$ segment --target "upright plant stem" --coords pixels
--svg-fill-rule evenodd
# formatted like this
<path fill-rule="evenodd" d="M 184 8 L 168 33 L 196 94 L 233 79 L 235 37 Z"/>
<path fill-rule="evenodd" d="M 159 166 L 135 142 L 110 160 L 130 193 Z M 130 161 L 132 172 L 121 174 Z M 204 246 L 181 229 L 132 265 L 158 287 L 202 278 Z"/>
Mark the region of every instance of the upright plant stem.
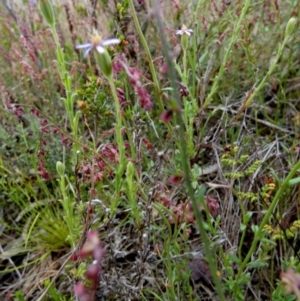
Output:
<path fill-rule="evenodd" d="M 119 166 L 118 170 L 116 174 L 116 186 L 115 197 L 113 201 L 112 208 L 112 215 L 114 215 L 114 212 L 118 204 L 119 197 L 119 193 L 122 185 L 121 180 L 123 174 L 126 166 L 125 157 L 125 151 L 123 143 L 122 130 L 122 121 L 121 110 L 119 100 L 117 94 L 116 89 L 113 78 L 112 76 L 108 77 L 108 78 L 111 90 L 114 100 L 115 107 L 116 113 L 116 121 L 115 130 L 117 143 L 119 151 Z"/>
<path fill-rule="evenodd" d="M 144 49 L 147 57 L 154 86 L 156 96 L 156 100 L 158 103 L 159 109 L 161 114 L 164 110 L 164 107 L 161 96 L 159 84 L 156 73 L 155 69 L 150 52 L 147 42 L 144 36 L 139 23 L 136 12 L 134 7 L 133 0 L 129 0 L 129 5 L 135 26 Z"/>
<path fill-rule="evenodd" d="M 278 203 L 285 190 L 286 190 L 289 185 L 289 181 L 293 178 L 296 173 L 300 168 L 300 160 L 299 160 L 282 183 L 275 196 L 273 200 L 258 229 L 255 234 L 255 236 L 251 246 L 244 260 L 241 265 L 241 266 L 237 275 L 237 278 L 239 278 L 243 272 L 247 265 L 261 237 L 262 232 L 264 227 L 268 222 Z"/>
<path fill-rule="evenodd" d="M 272 74 L 281 56 L 282 56 L 283 50 L 285 47 L 287 43 L 289 36 L 286 36 L 282 43 L 279 46 L 275 59 L 273 60 L 271 65 L 268 71 L 264 77 L 261 81 L 259 85 L 255 88 L 249 97 L 250 98 L 247 98 L 245 102 L 241 107 L 238 112 L 236 118 L 236 120 L 238 120 L 241 114 L 246 108 L 250 106 L 250 105 L 258 94 L 265 86 L 266 83 Z"/>
<path fill-rule="evenodd" d="M 181 111 L 180 108 L 181 107 L 180 100 L 176 87 L 175 74 L 175 69 L 169 54 L 168 49 L 168 44 L 165 35 L 163 26 L 159 12 L 157 1 L 153 0 L 154 4 L 157 21 L 160 32 L 161 35 L 164 53 L 168 68 L 169 76 L 172 88 L 174 102 L 177 104 L 177 110 L 175 110 L 178 124 L 179 128 L 180 152 L 181 156 L 182 167 L 184 174 L 185 184 L 187 189 L 188 195 L 192 202 L 195 210 L 195 214 L 197 219 L 201 236 L 204 246 L 210 269 L 216 288 L 218 294 L 221 301 L 226 301 L 221 285 L 220 280 L 217 275 L 216 270 L 217 272 L 216 266 L 214 260 L 214 255 L 211 249 L 209 239 L 204 226 L 204 223 L 198 209 L 199 204 L 195 197 L 194 191 L 191 182 L 191 178 L 189 160 L 188 153 L 185 136 L 185 129 Z M 203 202 L 204 193 L 202 188 L 199 195 Z"/>
<path fill-rule="evenodd" d="M 231 51 L 234 45 L 238 38 L 239 33 L 242 27 L 241 26 L 242 21 L 244 21 L 247 11 L 251 3 L 251 0 L 246 0 L 246 1 L 240 15 L 238 20 L 235 25 L 233 31 L 231 41 L 225 54 L 225 56 L 220 67 L 219 72 L 215 78 L 213 82 L 213 85 L 210 92 L 205 101 L 203 107 L 206 109 L 211 102 L 216 92 L 217 92 L 220 79 L 223 78 L 223 77 L 225 70 L 226 65 L 231 54 Z"/>

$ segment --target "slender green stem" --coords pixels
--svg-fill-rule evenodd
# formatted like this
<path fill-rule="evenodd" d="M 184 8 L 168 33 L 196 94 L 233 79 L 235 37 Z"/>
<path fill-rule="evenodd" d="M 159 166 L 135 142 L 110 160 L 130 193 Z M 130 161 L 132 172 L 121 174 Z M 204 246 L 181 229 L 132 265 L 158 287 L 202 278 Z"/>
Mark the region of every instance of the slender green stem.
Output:
<path fill-rule="evenodd" d="M 284 43 L 280 44 L 277 54 L 270 67 L 267 73 L 262 80 L 258 86 L 259 87 L 256 87 L 250 97 L 248 98 L 246 103 L 245 104 L 245 108 L 246 108 L 251 104 L 253 100 L 257 95 L 257 94 L 265 85 L 267 81 L 273 72 L 282 54 L 284 48 L 285 48 L 288 38 L 289 37 L 286 37 L 283 42 Z"/>
<path fill-rule="evenodd" d="M 216 92 L 217 92 L 220 79 L 222 79 L 226 68 L 225 69 L 228 60 L 231 54 L 231 51 L 234 45 L 238 38 L 239 33 L 242 27 L 241 24 L 245 19 L 245 16 L 248 9 L 251 3 L 251 0 L 246 0 L 246 1 L 242 10 L 239 18 L 237 22 L 234 27 L 232 36 L 231 41 L 227 50 L 224 58 L 220 67 L 219 72 L 215 79 L 214 80 L 212 88 L 210 93 L 207 97 L 204 103 L 203 107 L 206 109 L 211 102 Z"/>
<path fill-rule="evenodd" d="M 159 109 L 161 114 L 164 110 L 164 107 L 160 91 L 160 88 L 155 69 L 150 52 L 147 42 L 144 36 L 138 20 L 136 12 L 134 7 L 133 0 L 128 0 L 129 4 L 134 23 L 140 39 L 145 51 L 147 56 L 150 69 L 150 70 L 154 84 L 155 93 L 156 95 L 156 99 L 158 102 Z"/>
<path fill-rule="evenodd" d="M 187 49 L 183 49 L 183 82 L 186 87 L 187 87 L 187 83 L 188 85 L 187 80 Z"/>
<path fill-rule="evenodd" d="M 66 98 L 64 99 L 64 103 L 72 130 L 73 137 L 76 141 L 78 137 L 78 129 L 77 127 L 78 123 L 78 119 L 79 115 L 74 118 L 73 105 L 74 103 L 72 95 L 72 81 L 67 71 L 66 66 L 65 58 L 63 50 L 60 45 L 59 40 L 55 26 L 51 27 L 52 33 L 56 46 L 56 50 L 58 66 L 59 73 L 66 92 Z M 78 145 L 76 143 L 74 147 L 75 154 L 78 149 Z"/>
<path fill-rule="evenodd" d="M 282 183 L 275 196 L 271 204 L 260 225 L 255 235 L 254 239 L 250 248 L 244 260 L 241 265 L 241 266 L 237 275 L 237 278 L 239 278 L 243 272 L 247 265 L 247 264 L 251 258 L 252 254 L 253 254 L 258 242 L 259 242 L 261 235 L 265 225 L 267 224 L 279 201 L 284 192 L 288 187 L 289 186 L 289 182 L 300 168 L 300 160 L 299 160 Z"/>
<path fill-rule="evenodd" d="M 122 121 L 121 110 L 120 105 L 115 86 L 113 77 L 111 75 L 108 79 L 113 97 L 114 99 L 115 108 L 116 112 L 116 117 L 117 121 L 115 127 L 116 138 L 119 151 L 119 166 L 118 170 L 116 174 L 116 184 L 115 199 L 113 200 L 112 209 L 112 216 L 113 216 L 117 207 L 119 198 L 119 193 L 121 189 L 122 185 L 122 183 L 121 179 L 126 167 L 125 156 L 125 151 L 123 143 L 122 130 Z"/>
<path fill-rule="evenodd" d="M 198 209 L 199 201 L 200 200 L 196 200 L 195 195 L 193 188 L 191 184 L 191 174 L 187 147 L 186 142 L 184 122 L 182 116 L 181 109 L 176 110 L 176 115 L 179 128 L 180 152 L 182 160 L 182 168 L 184 173 L 185 183 L 189 197 L 192 201 L 198 223 L 201 236 L 204 245 L 205 251 L 208 261 L 209 266 L 214 282 L 216 286 L 216 290 L 218 294 L 221 301 L 225 301 L 226 300 L 222 289 L 220 280 L 217 275 L 217 271 L 215 263 L 215 257 L 214 252 L 211 251 L 211 245 L 207 234 L 204 226 L 204 222 Z M 172 88 L 174 102 L 176 102 L 179 109 L 181 105 L 180 102 L 180 98 L 178 92 L 176 88 L 175 73 L 175 69 L 169 54 L 168 49 L 168 44 L 166 39 L 162 22 L 159 12 L 157 1 L 154 1 L 155 13 L 162 40 L 163 49 L 165 56 L 168 68 L 169 76 Z M 203 202 L 204 193 L 202 188 L 198 196 Z"/>
<path fill-rule="evenodd" d="M 109 78 L 108 78 L 112 94 L 114 99 L 114 103 L 116 112 L 116 116 L 117 122 L 115 127 L 117 144 L 118 144 L 120 161 L 121 164 L 124 165 L 125 152 L 123 144 L 123 139 L 121 131 L 122 129 L 122 121 L 121 110 L 119 100 L 117 94 L 116 89 L 113 78 L 111 77 Z"/>
<path fill-rule="evenodd" d="M 257 96 L 257 95 L 264 87 L 266 83 L 276 67 L 278 62 L 287 43 L 289 36 L 285 36 L 284 41 L 280 44 L 278 49 L 277 54 L 270 67 L 268 71 L 260 83 L 251 93 L 239 110 L 236 116 L 236 120 L 237 120 L 241 117 L 240 116 L 245 109 L 250 106 L 253 101 Z M 272 119 L 271 122 L 273 122 Z"/>
<path fill-rule="evenodd" d="M 124 125 L 126 128 L 126 133 L 128 140 L 130 144 L 131 156 L 131 158 L 135 160 L 136 158 L 136 151 L 135 147 L 134 142 L 131 131 L 128 125 L 128 124 L 124 118 L 123 123 L 124 121 Z"/>
<path fill-rule="evenodd" d="M 240 206 L 242 214 L 242 220 L 245 227 L 246 227 L 246 226 L 248 222 L 247 220 L 246 222 L 246 213 L 243 202 L 239 198 L 238 196 L 238 199 Z M 242 257 L 242 249 L 243 243 L 245 236 L 246 233 L 245 228 L 242 232 L 242 233 L 239 246 L 238 251 L 238 255 L 240 260 L 243 260 L 241 259 Z"/>
<path fill-rule="evenodd" d="M 182 80 L 184 85 L 188 90 L 187 75 L 187 51 L 188 39 L 186 35 L 185 34 L 182 36 L 183 54 L 183 67 Z M 190 127 L 189 124 L 188 114 L 189 108 L 189 103 L 186 96 L 183 98 L 184 108 L 184 122 L 187 130 L 188 132 Z M 184 46 L 185 43 L 185 48 Z M 190 144 L 189 142 L 188 144 Z"/>

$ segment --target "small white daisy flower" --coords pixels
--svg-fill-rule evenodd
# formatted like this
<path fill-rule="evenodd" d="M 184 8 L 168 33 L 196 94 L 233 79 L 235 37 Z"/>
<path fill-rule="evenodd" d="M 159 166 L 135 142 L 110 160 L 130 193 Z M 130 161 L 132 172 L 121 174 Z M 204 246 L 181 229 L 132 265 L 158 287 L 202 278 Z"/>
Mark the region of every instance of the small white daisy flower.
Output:
<path fill-rule="evenodd" d="M 119 44 L 120 42 L 120 40 L 116 38 L 109 39 L 105 39 L 103 40 L 101 36 L 96 33 L 95 33 L 89 43 L 81 44 L 75 46 L 76 49 L 85 49 L 84 54 L 84 58 L 87 56 L 92 49 L 96 49 L 99 53 L 104 53 L 105 51 L 105 46 L 113 45 L 115 44 Z"/>
<path fill-rule="evenodd" d="M 177 30 L 176 33 L 177 35 L 181 35 L 185 34 L 189 36 L 191 35 L 192 32 L 193 34 L 193 30 L 191 29 L 189 29 L 183 24 L 180 30 Z"/>

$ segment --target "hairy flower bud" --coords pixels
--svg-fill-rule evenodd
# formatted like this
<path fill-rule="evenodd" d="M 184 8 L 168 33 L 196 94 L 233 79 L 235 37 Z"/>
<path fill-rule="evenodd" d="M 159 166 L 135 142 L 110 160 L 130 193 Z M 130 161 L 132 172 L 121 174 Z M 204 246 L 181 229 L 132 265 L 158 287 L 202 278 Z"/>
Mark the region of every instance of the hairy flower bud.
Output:
<path fill-rule="evenodd" d="M 43 16 L 50 27 L 54 27 L 55 25 L 55 17 L 53 7 L 50 1 L 51 0 L 39 0 L 39 3 L 41 11 L 43 15 Z"/>
<path fill-rule="evenodd" d="M 65 172 L 65 168 L 62 162 L 58 161 L 56 163 L 56 169 L 58 173 L 61 177 L 63 177 Z"/>
<path fill-rule="evenodd" d="M 95 52 L 95 55 L 97 63 L 104 75 L 108 78 L 112 77 L 112 63 L 111 58 L 107 51 L 105 49 L 103 53 Z"/>
<path fill-rule="evenodd" d="M 127 178 L 132 179 L 132 178 L 134 174 L 134 167 L 132 162 L 130 160 L 127 165 L 126 174 Z"/>
<path fill-rule="evenodd" d="M 290 18 L 286 26 L 285 33 L 285 37 L 286 37 L 290 36 L 293 32 L 296 24 L 297 22 L 296 18 L 295 17 L 291 17 L 293 18 Z"/>

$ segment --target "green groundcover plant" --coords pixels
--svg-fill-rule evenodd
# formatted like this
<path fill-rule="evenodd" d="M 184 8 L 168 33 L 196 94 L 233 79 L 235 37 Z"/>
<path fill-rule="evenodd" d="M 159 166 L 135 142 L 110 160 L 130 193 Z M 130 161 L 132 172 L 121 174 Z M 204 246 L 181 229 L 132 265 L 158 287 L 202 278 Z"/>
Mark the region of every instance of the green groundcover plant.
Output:
<path fill-rule="evenodd" d="M 171 1 L 142 0 L 102 1 L 3 1 L 0 5 L 0 66 L 1 116 L 0 139 L 0 300 L 78 300 L 83 301 L 108 300 L 300 300 L 300 274 L 298 233 L 300 228 L 299 205 L 300 136 L 299 67 L 299 1 L 227 1 L 223 0 Z"/>

